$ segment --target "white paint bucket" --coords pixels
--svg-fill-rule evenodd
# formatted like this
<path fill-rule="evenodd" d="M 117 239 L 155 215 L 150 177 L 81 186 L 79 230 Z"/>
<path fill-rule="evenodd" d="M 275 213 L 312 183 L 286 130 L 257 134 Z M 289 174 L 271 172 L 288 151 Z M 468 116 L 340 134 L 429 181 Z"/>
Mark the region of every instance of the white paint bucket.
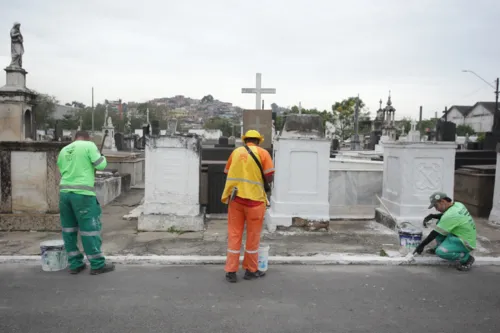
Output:
<path fill-rule="evenodd" d="M 408 222 L 402 222 L 398 231 L 400 242 L 400 246 L 407 249 L 412 250 L 416 248 L 421 242 L 423 233 L 410 223 Z"/>
<path fill-rule="evenodd" d="M 68 258 L 67 253 L 64 246 L 64 242 L 61 240 L 51 240 L 40 243 L 41 255 L 41 262 L 43 271 L 59 271 L 67 268 L 68 264 Z"/>
<path fill-rule="evenodd" d="M 258 270 L 264 272 L 268 271 L 268 262 L 269 252 L 270 246 L 266 244 L 260 244 L 258 252 Z"/>

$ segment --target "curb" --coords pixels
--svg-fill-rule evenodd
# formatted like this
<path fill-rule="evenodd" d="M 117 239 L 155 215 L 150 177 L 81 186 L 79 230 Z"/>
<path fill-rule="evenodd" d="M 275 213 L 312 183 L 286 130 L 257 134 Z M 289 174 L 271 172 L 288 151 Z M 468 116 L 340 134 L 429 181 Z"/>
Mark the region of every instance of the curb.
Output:
<path fill-rule="evenodd" d="M 416 257 L 413 261 L 403 257 L 394 258 L 369 255 L 329 254 L 331 255 L 320 255 L 307 257 L 301 256 L 269 256 L 269 265 L 357 265 L 402 266 L 435 266 L 450 265 L 450 263 L 441 259 L 434 257 Z M 158 255 L 142 256 L 128 255 L 126 256 L 107 256 L 106 259 L 117 264 L 132 265 L 221 265 L 225 263 L 226 256 L 164 256 Z M 23 264 L 40 265 L 40 256 L 17 256 L 0 256 L 0 264 Z M 475 266 L 500 266 L 500 257 L 475 257 Z"/>

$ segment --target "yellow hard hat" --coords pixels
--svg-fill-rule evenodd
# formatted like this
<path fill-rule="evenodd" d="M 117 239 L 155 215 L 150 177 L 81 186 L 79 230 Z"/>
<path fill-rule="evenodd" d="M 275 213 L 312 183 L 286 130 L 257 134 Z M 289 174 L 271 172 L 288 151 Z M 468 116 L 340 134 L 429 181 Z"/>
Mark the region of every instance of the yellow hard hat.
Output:
<path fill-rule="evenodd" d="M 249 130 L 241 137 L 242 141 L 245 141 L 246 139 L 253 138 L 259 139 L 259 143 L 262 143 L 264 140 L 264 138 L 258 131 L 254 130 Z"/>

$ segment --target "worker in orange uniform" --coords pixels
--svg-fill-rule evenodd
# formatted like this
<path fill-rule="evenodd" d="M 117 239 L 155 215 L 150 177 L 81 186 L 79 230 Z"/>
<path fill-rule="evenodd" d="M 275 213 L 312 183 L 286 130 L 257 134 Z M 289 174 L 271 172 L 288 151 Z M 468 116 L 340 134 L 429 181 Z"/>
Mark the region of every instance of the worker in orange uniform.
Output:
<path fill-rule="evenodd" d="M 227 256 L 225 268 L 227 281 L 233 283 L 237 282 L 237 272 L 239 268 L 239 261 L 242 238 L 246 220 L 247 237 L 243 265 L 245 271 L 244 280 L 252 280 L 263 276 L 266 274 L 258 270 L 258 252 L 266 207 L 269 203 L 266 192 L 269 188 L 269 183 L 273 181 L 274 167 L 272 159 L 268 151 L 258 146 L 265 140 L 257 130 L 249 130 L 242 137 L 245 146 L 236 148 L 232 153 L 229 158 L 224 171 L 227 175 L 227 179 L 221 200 L 228 205 L 228 243 Z"/>

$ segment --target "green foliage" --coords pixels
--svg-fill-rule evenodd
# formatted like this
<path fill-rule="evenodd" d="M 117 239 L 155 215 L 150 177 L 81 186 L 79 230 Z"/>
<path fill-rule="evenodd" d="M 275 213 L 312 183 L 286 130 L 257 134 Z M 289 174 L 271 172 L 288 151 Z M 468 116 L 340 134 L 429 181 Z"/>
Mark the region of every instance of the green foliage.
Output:
<path fill-rule="evenodd" d="M 405 117 L 404 118 L 399 121 L 398 120 L 399 126 L 397 127 L 404 128 L 404 133 L 408 134 L 411 129 L 411 118 Z"/>
<path fill-rule="evenodd" d="M 458 136 L 461 136 L 474 135 L 475 133 L 474 129 L 468 125 L 458 125 L 456 128 L 456 132 Z"/>
<path fill-rule="evenodd" d="M 432 119 L 422 120 L 422 121 L 418 123 L 418 125 L 417 129 L 419 129 L 421 133 L 425 133 L 428 128 L 431 131 L 435 131 L 437 122 L 437 119 L 435 118 L 430 118 Z"/>
<path fill-rule="evenodd" d="M 209 94 L 209 95 L 204 96 L 201 100 L 202 105 L 203 104 L 208 103 L 210 103 L 214 101 L 214 97 L 213 96 Z"/>
<path fill-rule="evenodd" d="M 485 133 L 483 132 L 479 133 L 478 132 L 477 138 L 477 142 L 484 142 L 485 140 Z"/>
<path fill-rule="evenodd" d="M 214 117 L 209 119 L 205 122 L 204 127 L 206 129 L 218 129 L 222 131 L 224 137 L 225 136 L 231 136 L 233 132 L 233 124 L 229 119 L 218 117 Z M 241 135 L 240 130 L 240 126 L 238 125 L 234 125 L 234 130 L 235 136 L 237 136 Z"/>
<path fill-rule="evenodd" d="M 36 122 L 39 129 L 45 129 L 54 127 L 55 122 L 53 118 L 53 115 L 56 109 L 56 104 L 58 103 L 57 99 L 53 96 L 46 94 L 38 94 L 36 100 L 36 104 L 33 110 L 34 112 Z"/>
<path fill-rule="evenodd" d="M 358 129 L 359 135 L 370 131 L 370 113 L 365 109 L 365 105 L 363 101 L 357 97 L 350 97 L 339 102 L 335 102 L 333 106 L 332 104 L 333 119 L 336 129 L 336 133 L 342 141 L 348 139 L 354 134 L 354 116 L 356 104 L 359 101 Z"/>

